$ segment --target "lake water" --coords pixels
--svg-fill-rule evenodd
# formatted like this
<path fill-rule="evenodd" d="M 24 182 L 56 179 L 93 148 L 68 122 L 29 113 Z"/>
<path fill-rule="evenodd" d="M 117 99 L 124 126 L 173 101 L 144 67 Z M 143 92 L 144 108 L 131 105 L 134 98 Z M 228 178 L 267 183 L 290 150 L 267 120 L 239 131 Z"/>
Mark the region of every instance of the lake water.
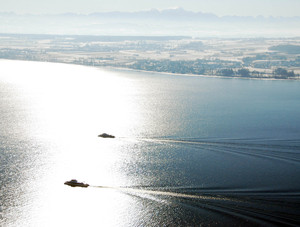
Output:
<path fill-rule="evenodd" d="M 0 60 L 0 69 L 0 226 L 7 226 L 251 226 L 255 225 L 270 226 L 288 225 L 296 227 L 300 222 L 300 81 L 258 80 L 211 78 L 113 70 L 61 64 Z M 90 184 L 88 188 L 74 188 L 64 185 L 64 182 L 74 178 Z M 97 136 L 104 132 L 115 135 L 116 139 L 104 139 Z"/>

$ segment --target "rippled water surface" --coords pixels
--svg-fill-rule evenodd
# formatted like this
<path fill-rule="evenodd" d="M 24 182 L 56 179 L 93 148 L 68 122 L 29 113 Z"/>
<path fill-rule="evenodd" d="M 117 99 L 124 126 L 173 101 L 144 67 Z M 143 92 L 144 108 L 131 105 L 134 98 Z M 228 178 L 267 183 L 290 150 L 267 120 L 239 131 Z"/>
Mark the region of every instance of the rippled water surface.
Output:
<path fill-rule="evenodd" d="M 285 225 L 296 226 L 300 224 L 300 81 L 278 81 L 229 79 L 168 75 L 117 70 L 106 70 L 72 65 L 0 60 L 0 67 L 0 221 L 1 226 L 225 226 L 276 226 Z M 75 188 L 64 185 L 65 181 L 73 178 L 90 183 L 88 188 Z M 106 139 L 96 136 L 104 132 L 115 135 L 116 139 Z"/>

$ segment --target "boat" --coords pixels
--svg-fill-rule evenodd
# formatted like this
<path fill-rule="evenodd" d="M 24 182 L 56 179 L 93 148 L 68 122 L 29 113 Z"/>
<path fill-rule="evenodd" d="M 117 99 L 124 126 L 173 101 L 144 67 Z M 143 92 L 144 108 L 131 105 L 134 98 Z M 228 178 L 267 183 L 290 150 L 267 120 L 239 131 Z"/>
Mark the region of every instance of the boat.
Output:
<path fill-rule="evenodd" d="M 71 179 L 73 180 L 67 181 L 63 184 L 68 185 L 72 187 L 88 187 L 89 185 L 90 184 L 86 184 L 82 182 L 79 182 L 75 179 Z"/>
<path fill-rule="evenodd" d="M 105 133 L 101 133 L 103 134 L 98 135 L 98 137 L 107 138 L 115 138 L 115 136 Z"/>

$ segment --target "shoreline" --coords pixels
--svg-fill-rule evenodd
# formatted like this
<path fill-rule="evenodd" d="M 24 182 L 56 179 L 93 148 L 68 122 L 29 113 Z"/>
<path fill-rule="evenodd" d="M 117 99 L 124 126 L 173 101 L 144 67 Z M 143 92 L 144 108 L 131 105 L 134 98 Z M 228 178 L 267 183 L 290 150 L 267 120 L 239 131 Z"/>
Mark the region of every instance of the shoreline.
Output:
<path fill-rule="evenodd" d="M 124 67 L 104 66 L 96 66 L 92 65 L 78 64 L 70 62 L 56 61 L 48 61 L 30 60 L 10 59 L 1 58 L 0 61 L 11 61 L 30 62 L 51 63 L 63 64 L 81 66 L 103 69 L 118 70 L 122 70 L 132 72 L 139 72 L 153 74 L 155 73 L 164 75 L 177 76 L 196 77 L 209 78 L 230 79 L 234 79 L 255 80 L 269 80 L 290 81 L 300 81 L 300 78 L 280 78 L 268 77 L 270 78 L 262 77 L 250 77 L 228 76 L 210 75 L 190 74 L 173 73 L 169 72 L 150 71 L 144 70 L 133 69 Z"/>
<path fill-rule="evenodd" d="M 182 76 L 191 77 L 215 78 L 226 79 L 235 79 L 254 80 L 269 80 L 296 81 L 300 81 L 300 78 L 289 78 L 283 79 L 271 77 L 268 78 L 264 77 L 259 78 L 255 77 L 242 77 L 234 76 L 236 77 L 230 76 L 232 77 L 228 76 L 210 75 L 191 74 L 169 73 L 169 72 L 150 71 L 142 70 L 127 68 L 118 67 L 106 66 L 92 66 L 90 67 L 106 68 L 114 70 L 114 69 L 128 71 L 136 72 L 151 73 L 153 74 L 154 73 L 166 75 Z M 77 65 L 79 64 L 75 64 L 73 65 Z"/>

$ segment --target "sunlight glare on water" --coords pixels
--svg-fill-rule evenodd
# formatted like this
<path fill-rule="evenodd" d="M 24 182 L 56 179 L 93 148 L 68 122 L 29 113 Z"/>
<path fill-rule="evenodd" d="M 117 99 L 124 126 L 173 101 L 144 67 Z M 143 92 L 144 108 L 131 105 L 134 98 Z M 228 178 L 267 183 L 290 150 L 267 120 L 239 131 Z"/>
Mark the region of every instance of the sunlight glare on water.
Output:
<path fill-rule="evenodd" d="M 127 182 L 123 175 L 119 173 L 118 165 L 122 162 L 120 152 L 121 142 L 102 139 L 97 137 L 100 133 L 106 132 L 116 135 L 133 134 L 135 126 L 141 123 L 137 112 L 139 108 L 135 103 L 130 102 L 137 90 L 129 79 L 118 77 L 117 73 L 87 67 L 61 64 L 26 62 L 18 62 L 18 67 L 14 67 L 15 61 L 4 61 L 6 67 L 10 70 L 2 76 L 2 81 L 16 85 L 23 97 L 21 101 L 23 106 L 29 110 L 30 115 L 23 119 L 26 123 L 23 132 L 30 138 L 37 138 L 46 142 L 48 150 L 41 151 L 47 153 L 47 163 L 42 169 L 37 168 L 38 185 L 34 184 L 29 190 L 35 193 L 30 193 L 26 199 L 31 200 L 33 205 L 28 212 L 34 218 L 28 221 L 37 226 L 68 226 L 72 225 L 97 226 L 97 222 L 105 226 L 122 226 L 129 215 L 127 210 L 134 209 L 133 205 L 127 208 L 128 196 L 116 191 L 107 189 L 87 189 L 73 188 L 63 185 L 64 181 L 74 178 L 88 182 L 89 184 L 118 186 Z M 84 205 L 88 207 L 89 212 L 83 213 Z M 20 224 L 25 221 L 20 217 Z M 97 220 L 100 216 L 102 220 Z M 123 223 L 119 223 L 121 219 Z"/>
<path fill-rule="evenodd" d="M 0 226 L 202 226 L 266 226 L 299 225 L 299 169 L 300 102 L 299 81 L 272 81 L 193 77 L 155 73 L 137 72 L 52 63 L 13 61 L 0 60 L 0 126 L 0 193 Z M 87 188 L 69 187 L 63 183 L 73 178 L 91 185 Z M 99 138 L 98 134 L 105 133 L 116 135 L 115 139 Z"/>
<path fill-rule="evenodd" d="M 68 137 L 81 137 L 95 135 L 107 130 L 118 135 L 123 135 L 128 133 L 128 128 L 133 129 L 134 125 L 138 125 L 140 120 L 136 113 L 138 113 L 138 106 L 129 101 L 136 93 L 137 88 L 133 87 L 133 83 L 128 79 L 117 77 L 116 73 L 110 72 L 88 67 L 60 64 L 53 64 L 53 68 L 48 66 L 49 63 L 35 63 L 21 62 L 22 67 L 14 68 L 13 63 L 8 61 L 12 70 L 10 74 L 17 75 L 17 77 L 9 77 L 9 80 L 18 84 L 25 90 L 28 96 L 28 101 L 38 113 L 32 125 L 41 124 L 44 131 L 42 133 L 65 139 Z M 47 70 L 43 69 L 47 66 Z"/>

